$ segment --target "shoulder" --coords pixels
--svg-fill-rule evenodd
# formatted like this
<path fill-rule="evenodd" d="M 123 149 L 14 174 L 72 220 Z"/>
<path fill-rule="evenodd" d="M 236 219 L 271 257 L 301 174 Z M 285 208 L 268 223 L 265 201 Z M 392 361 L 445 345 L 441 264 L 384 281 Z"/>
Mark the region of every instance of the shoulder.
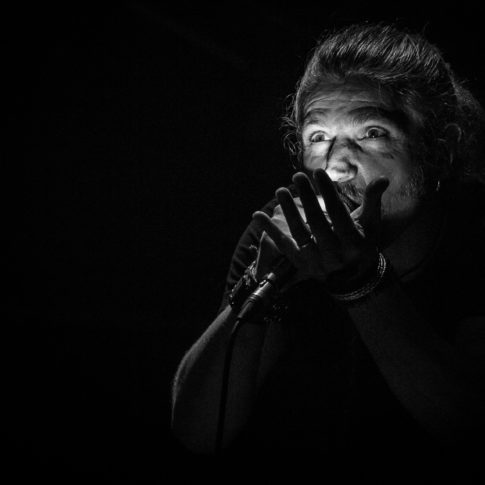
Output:
<path fill-rule="evenodd" d="M 467 182 L 451 187 L 442 194 L 442 202 L 448 214 L 453 217 L 456 224 L 467 234 L 472 234 L 485 236 L 485 184 L 474 182 Z"/>
<path fill-rule="evenodd" d="M 468 321 L 469 316 L 474 318 L 481 315 L 485 315 L 485 299 L 483 295 L 485 284 L 485 186 L 477 184 L 465 184 L 458 187 L 446 202 L 447 220 L 447 240 L 440 257 L 441 270 L 439 274 L 442 280 L 440 287 L 444 285 L 450 289 L 450 295 L 460 307 L 461 321 Z"/>
<path fill-rule="evenodd" d="M 462 359 L 467 363 L 474 374 L 485 377 L 485 315 L 468 316 L 461 320 L 456 327 L 455 341 L 458 352 Z"/>
<path fill-rule="evenodd" d="M 467 283 L 482 283 L 485 270 L 485 185 L 476 184 L 465 184 L 458 186 L 445 203 L 447 218 L 449 244 L 455 249 L 453 253 L 454 259 L 448 263 L 457 267 L 457 274 L 467 277 Z"/>

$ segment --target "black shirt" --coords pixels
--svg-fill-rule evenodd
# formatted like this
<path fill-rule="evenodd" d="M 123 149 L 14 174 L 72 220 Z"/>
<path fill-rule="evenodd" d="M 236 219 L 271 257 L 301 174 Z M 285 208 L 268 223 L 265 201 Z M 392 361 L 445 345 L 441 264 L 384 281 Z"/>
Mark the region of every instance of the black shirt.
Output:
<path fill-rule="evenodd" d="M 430 477 L 447 476 L 450 463 L 473 460 L 476 451 L 475 444 L 465 443 L 460 450 L 443 447 L 418 424 L 392 393 L 353 325 L 344 307 L 331 298 L 320 283 L 308 280 L 295 286 L 283 296 L 288 307 L 281 323 L 291 334 L 291 347 L 281 359 L 261 390 L 252 421 L 233 448 L 233 453 L 301 461 L 309 459 L 334 466 L 338 463 L 374 463 L 382 469 L 396 463 L 410 471 L 426 466 Z M 485 315 L 484 255 L 485 229 L 483 214 L 483 192 L 480 187 L 464 187 L 451 197 L 442 194 L 447 213 L 438 245 L 413 276 L 401 282 L 404 290 L 422 315 L 441 337 L 454 344 L 458 322 L 469 316 Z M 226 307 L 228 292 L 254 258 L 251 246 L 258 246 L 262 232 L 252 222 L 244 232 L 233 255 L 221 308 Z M 271 216 L 277 203 L 274 199 L 262 209 Z"/>

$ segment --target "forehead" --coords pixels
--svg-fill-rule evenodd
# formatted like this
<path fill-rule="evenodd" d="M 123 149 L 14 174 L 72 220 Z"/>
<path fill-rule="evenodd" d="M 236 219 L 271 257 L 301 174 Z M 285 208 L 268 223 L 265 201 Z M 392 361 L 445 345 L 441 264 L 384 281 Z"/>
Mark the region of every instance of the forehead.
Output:
<path fill-rule="evenodd" d="M 374 108 L 386 110 L 390 110 L 394 109 L 389 96 L 381 90 L 364 87 L 362 85 L 345 83 L 343 84 L 326 84 L 309 96 L 303 108 L 303 115 L 304 119 L 313 113 L 322 113 L 326 112 L 344 113 L 351 110 L 361 108 Z"/>
<path fill-rule="evenodd" d="M 326 85 L 309 96 L 303 110 L 302 128 L 312 124 L 318 124 L 328 122 L 341 121 L 359 124 L 372 120 L 383 121 L 391 124 L 401 131 L 408 134 L 414 131 L 417 125 L 413 115 L 397 108 L 387 93 L 382 90 L 375 89 L 356 84 L 341 84 L 335 85 Z"/>

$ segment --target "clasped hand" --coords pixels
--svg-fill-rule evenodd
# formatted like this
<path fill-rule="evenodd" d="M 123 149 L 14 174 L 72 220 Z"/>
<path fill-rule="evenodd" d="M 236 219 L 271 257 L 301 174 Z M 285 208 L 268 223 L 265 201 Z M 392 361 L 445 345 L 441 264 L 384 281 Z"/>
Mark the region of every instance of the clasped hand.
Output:
<path fill-rule="evenodd" d="M 362 205 L 350 214 L 340 198 L 330 178 L 324 170 L 318 168 L 314 173 L 315 186 L 324 201 L 325 211 L 321 207 L 316 193 L 308 176 L 301 172 L 294 175 L 293 179 L 304 213 L 303 217 L 290 191 L 285 188 L 277 189 L 276 196 L 279 204 L 272 219 L 261 210 L 254 213 L 253 218 L 260 224 L 264 231 L 260 244 L 256 269 L 258 278 L 262 276 L 269 270 L 276 253 L 284 254 L 297 270 L 294 278 L 290 285 L 305 279 L 316 279 L 325 283 L 330 291 L 343 292 L 352 290 L 377 268 L 378 252 L 377 248 L 381 219 L 381 198 L 389 183 L 388 179 L 383 177 L 376 179 L 367 185 Z"/>

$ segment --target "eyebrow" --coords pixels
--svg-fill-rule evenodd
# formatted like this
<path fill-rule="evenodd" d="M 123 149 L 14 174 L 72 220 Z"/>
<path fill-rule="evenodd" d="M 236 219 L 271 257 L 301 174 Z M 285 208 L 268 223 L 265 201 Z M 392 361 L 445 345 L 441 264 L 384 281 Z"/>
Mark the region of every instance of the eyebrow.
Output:
<path fill-rule="evenodd" d="M 404 132 L 409 132 L 409 120 L 403 112 L 398 110 L 393 110 L 375 106 L 363 106 L 365 107 L 355 108 L 349 112 L 349 116 L 353 124 L 361 124 L 371 120 L 380 120 L 391 123 Z M 330 110 L 323 108 L 315 108 L 306 114 L 303 120 L 303 125 L 316 124 L 322 121 L 322 118 L 325 118 Z"/>

